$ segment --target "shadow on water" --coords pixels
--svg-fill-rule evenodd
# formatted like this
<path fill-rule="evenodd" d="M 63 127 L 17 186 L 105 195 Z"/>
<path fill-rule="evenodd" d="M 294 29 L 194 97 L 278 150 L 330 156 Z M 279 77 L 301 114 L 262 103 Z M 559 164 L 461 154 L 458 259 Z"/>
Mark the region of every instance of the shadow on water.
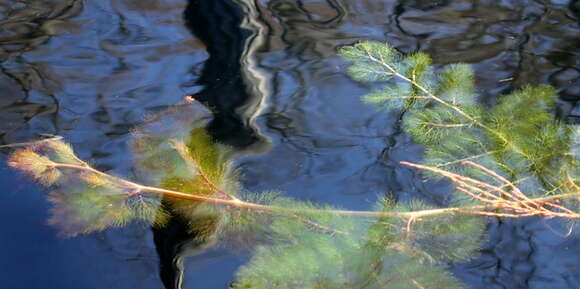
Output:
<path fill-rule="evenodd" d="M 247 85 L 242 77 L 241 60 L 248 39 L 252 32 L 242 28 L 243 12 L 237 3 L 230 1 L 210 1 L 190 0 L 184 13 L 186 24 L 193 34 L 205 44 L 209 57 L 205 63 L 197 83 L 205 88 L 196 95 L 196 99 L 207 104 L 215 110 L 213 122 L 209 126 L 209 130 L 220 142 L 238 147 L 248 146 L 256 141 L 257 137 L 251 127 L 247 126 L 236 111 L 247 102 L 249 97 Z"/>
<path fill-rule="evenodd" d="M 281 190 L 298 198 L 355 209 L 368 209 L 378 195 L 388 192 L 398 199 L 419 198 L 443 206 L 447 196 L 445 184 L 424 184 L 419 176 L 397 164 L 401 160 L 414 160 L 422 152 L 398 128 L 398 116 L 362 104 L 358 98 L 371 88 L 351 81 L 344 73 L 344 64 L 336 55 L 336 47 L 368 39 L 388 42 L 404 53 L 423 51 L 433 56 L 436 65 L 460 62 L 473 64 L 483 101 L 495 103 L 497 96 L 528 84 L 547 83 L 559 89 L 561 115 L 579 122 L 580 74 L 580 1 L 558 0 L 477 1 L 289 0 L 252 1 L 246 0 L 153 0 L 131 1 L 29 0 L 0 4 L 0 139 L 3 144 L 35 139 L 40 134 L 62 134 L 84 158 L 92 160 L 99 169 L 131 178 L 135 173 L 127 146 L 132 128 L 142 123 L 146 116 L 181 102 L 184 94 L 192 94 L 215 112 L 209 130 L 216 139 L 244 151 L 237 164 L 244 174 L 244 187 L 251 191 Z M 0 244 L 6 254 L 0 262 L 0 283 L 12 288 L 182 288 L 226 288 L 241 260 L 217 248 L 190 259 L 210 245 L 193 241 L 184 222 L 176 221 L 163 229 L 154 229 L 153 235 L 137 226 L 61 241 L 43 223 L 48 210 L 39 190 L 3 167 L 0 176 L 3 187 L 10 188 L 0 198 L 0 224 L 4 229 Z M 454 273 L 473 288 L 580 288 L 577 237 L 561 238 L 549 221 L 520 220 L 489 225 L 489 240 L 478 259 L 454 266 Z"/>
<path fill-rule="evenodd" d="M 214 110 L 213 118 L 208 127 L 209 133 L 220 142 L 238 148 L 244 148 L 256 142 L 258 138 L 255 131 L 242 120 L 237 110 L 247 102 L 249 97 L 247 85 L 242 76 L 241 61 L 246 44 L 251 32 L 242 28 L 243 12 L 239 6 L 232 1 L 215 0 L 217 1 L 190 0 L 185 10 L 184 15 L 188 29 L 205 44 L 209 56 L 196 83 L 203 86 L 202 90 L 195 94 L 195 99 L 206 104 Z M 167 226 L 159 229 L 153 229 L 155 242 L 160 261 L 160 277 L 166 289 L 175 289 L 182 288 L 185 258 L 204 251 L 205 247 L 212 247 L 206 240 L 200 241 L 194 234 L 189 233 L 190 227 L 187 220 L 173 218 Z"/>

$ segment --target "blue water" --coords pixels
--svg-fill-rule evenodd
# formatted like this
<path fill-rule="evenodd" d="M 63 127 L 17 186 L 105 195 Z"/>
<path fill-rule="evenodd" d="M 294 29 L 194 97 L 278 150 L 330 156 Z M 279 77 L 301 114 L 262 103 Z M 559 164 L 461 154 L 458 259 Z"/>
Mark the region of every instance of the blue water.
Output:
<path fill-rule="evenodd" d="M 183 95 L 194 94 L 217 111 L 209 130 L 220 141 L 234 147 L 238 153 L 236 165 L 242 172 L 245 187 L 251 191 L 279 190 L 297 198 L 359 210 L 371 208 L 377 196 L 388 192 L 400 199 L 418 197 L 434 204 L 444 204 L 447 185 L 424 183 L 415 172 L 398 164 L 400 160 L 418 161 L 421 151 L 396 125 L 398 116 L 363 104 L 359 98 L 372 88 L 350 80 L 345 74 L 345 64 L 336 54 L 337 47 L 361 40 L 375 40 L 388 42 L 403 52 L 424 51 L 432 56 L 436 65 L 460 62 L 474 64 L 477 86 L 485 102 L 494 103 L 497 96 L 527 84 L 547 83 L 558 88 L 560 115 L 576 122 L 580 117 L 574 108 L 580 96 L 580 1 L 472 0 L 456 1 L 318 0 L 304 1 L 288 0 L 256 1 L 240 0 L 188 1 L 183 0 L 33 1 L 0 3 L 0 142 L 6 144 L 36 139 L 39 134 L 63 135 L 83 158 L 92 161 L 99 169 L 130 178 L 134 175 L 127 142 L 131 139 L 130 130 L 143 122 L 146 116 L 182 102 Z M 184 288 L 227 288 L 238 266 L 249 259 L 246 253 L 219 247 L 199 253 L 179 230 L 155 231 L 138 225 L 67 239 L 58 238 L 55 229 L 45 224 L 50 208 L 43 189 L 5 167 L 6 149 L 0 157 L 0 227 L 0 288 L 14 289 L 27 288 L 68 289 L 87 288 L 168 288 L 182 275 Z M 580 288 L 580 243 L 576 232 L 565 238 L 566 230 L 554 222 L 532 219 L 490 224 L 488 241 L 477 259 L 453 266 L 453 272 L 471 288 Z M 158 269 L 176 257 L 183 262 L 183 271 Z"/>

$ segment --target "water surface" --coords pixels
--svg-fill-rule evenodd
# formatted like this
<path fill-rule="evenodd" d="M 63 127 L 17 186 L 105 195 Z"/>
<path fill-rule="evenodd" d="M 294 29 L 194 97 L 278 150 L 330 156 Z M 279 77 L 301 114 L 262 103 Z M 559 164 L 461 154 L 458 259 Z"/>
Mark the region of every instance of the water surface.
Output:
<path fill-rule="evenodd" d="M 39 134 L 63 135 L 83 158 L 91 160 L 99 169 L 130 178 L 134 170 L 127 145 L 132 128 L 142 123 L 146 116 L 182 102 L 183 95 L 194 94 L 217 112 L 209 130 L 220 141 L 236 148 L 240 155 L 236 164 L 243 173 L 244 186 L 251 191 L 279 190 L 297 198 L 359 210 L 371 208 L 377 197 L 387 193 L 401 200 L 417 197 L 444 206 L 448 187 L 445 183 L 425 183 L 413 170 L 400 166 L 400 160 L 417 161 L 422 151 L 398 128 L 398 114 L 381 111 L 360 102 L 360 97 L 372 88 L 349 80 L 345 73 L 345 63 L 336 55 L 337 48 L 363 39 L 388 42 L 404 53 L 423 51 L 431 55 L 436 65 L 463 62 L 475 66 L 477 86 L 485 102 L 494 103 L 498 96 L 528 84 L 551 84 L 559 90 L 560 115 L 576 122 L 580 114 L 574 107 L 580 95 L 580 2 L 559 0 L 452 1 L 322 0 L 301 1 L 291 0 L 189 0 L 29 1 L 0 4 L 0 140 L 4 144 L 36 139 Z M 0 196 L 0 221 L 4 229 L 0 237 L 0 283 L 6 288 L 170 288 L 183 279 L 183 288 L 227 288 L 238 266 L 247 261 L 248 255 L 221 247 L 199 253 L 176 223 L 161 232 L 135 225 L 71 239 L 58 239 L 55 230 L 44 223 L 50 211 L 41 189 L 5 167 L 2 154 L 0 180 L 5 190 Z M 576 233 L 564 239 L 557 234 L 565 231 L 554 223 L 538 220 L 522 220 L 490 224 L 489 239 L 479 258 L 453 267 L 453 272 L 472 288 L 580 288 L 580 245 Z M 169 266 L 175 257 L 183 263 L 183 268 Z"/>

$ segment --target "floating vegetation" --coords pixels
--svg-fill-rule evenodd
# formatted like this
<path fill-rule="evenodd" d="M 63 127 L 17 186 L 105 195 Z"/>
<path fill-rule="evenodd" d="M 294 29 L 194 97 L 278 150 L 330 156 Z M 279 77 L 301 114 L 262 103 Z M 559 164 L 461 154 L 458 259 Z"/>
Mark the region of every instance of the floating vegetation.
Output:
<path fill-rule="evenodd" d="M 400 204 L 386 198 L 380 199 L 372 211 L 353 211 L 287 198 L 278 193 L 251 193 L 240 188 L 238 176 L 225 156 L 226 148 L 214 142 L 205 129 L 209 112 L 201 108 L 177 108 L 153 118 L 135 131 L 132 146 L 139 176 L 149 184 L 142 184 L 97 170 L 76 156 L 71 147 L 58 138 L 32 143 L 12 153 L 8 164 L 53 190 L 48 197 L 54 205 L 51 222 L 66 236 L 93 232 L 137 221 L 161 227 L 171 218 L 177 216 L 188 221 L 192 232 L 204 239 L 227 240 L 232 233 L 259 236 L 251 260 L 238 270 L 233 288 L 465 288 L 446 270 L 446 264 L 472 258 L 485 238 L 486 217 L 515 218 L 534 216 L 572 220 L 579 219 L 578 163 L 575 152 L 579 134 L 577 129 L 553 118 L 555 93 L 551 87 L 526 87 L 500 99 L 497 105 L 488 108 L 478 102 L 471 68 L 465 64 L 450 65 L 436 72 L 431 66 L 431 57 L 421 53 L 403 56 L 384 43 L 363 42 L 340 49 L 340 54 L 351 63 L 348 70 L 354 80 L 381 83 L 382 87 L 361 98 L 377 106 L 403 112 L 402 125 L 415 141 L 426 148 L 423 164 L 401 162 L 429 175 L 447 179 L 455 184 L 454 197 L 449 207 L 435 208 L 416 200 Z"/>

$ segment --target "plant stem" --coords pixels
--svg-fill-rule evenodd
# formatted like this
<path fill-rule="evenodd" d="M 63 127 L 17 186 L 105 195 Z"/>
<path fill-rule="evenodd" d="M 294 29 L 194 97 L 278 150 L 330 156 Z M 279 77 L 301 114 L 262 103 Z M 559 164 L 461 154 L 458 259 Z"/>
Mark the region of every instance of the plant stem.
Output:
<path fill-rule="evenodd" d="M 103 177 L 123 186 L 134 190 L 146 192 L 179 199 L 204 202 L 237 208 L 254 210 L 271 213 L 287 213 L 293 215 L 303 213 L 320 213 L 320 211 L 313 209 L 293 209 L 276 206 L 265 205 L 248 202 L 238 199 L 224 199 L 186 193 L 155 187 L 142 185 L 102 172 L 91 167 L 84 163 L 82 165 L 59 163 L 54 163 L 53 167 L 58 168 L 70 169 L 84 171 Z M 457 213 L 511 217 L 521 217 L 526 215 L 504 214 L 486 212 L 487 210 L 502 209 L 502 203 L 492 205 L 488 205 L 444 208 L 432 209 L 408 212 L 388 212 L 366 211 L 338 210 L 331 210 L 327 213 L 344 216 L 361 217 L 373 218 L 384 217 L 417 218 L 446 214 Z M 577 192 L 532 199 L 523 202 L 527 204 L 544 202 L 554 200 L 580 197 L 580 192 Z M 417 167 L 421 165 L 404 162 L 403 164 Z M 331 228 L 323 228 L 326 230 L 334 230 Z"/>
<path fill-rule="evenodd" d="M 114 176 L 105 173 L 95 169 L 85 164 L 81 165 L 59 163 L 55 163 L 53 166 L 57 168 L 64 168 L 85 171 L 95 174 L 121 184 L 134 190 L 148 192 L 175 198 L 197 201 L 207 202 L 230 206 L 257 209 L 266 209 L 267 206 L 245 202 L 238 199 L 223 199 L 191 194 L 155 187 L 147 186 L 139 184 Z"/>

